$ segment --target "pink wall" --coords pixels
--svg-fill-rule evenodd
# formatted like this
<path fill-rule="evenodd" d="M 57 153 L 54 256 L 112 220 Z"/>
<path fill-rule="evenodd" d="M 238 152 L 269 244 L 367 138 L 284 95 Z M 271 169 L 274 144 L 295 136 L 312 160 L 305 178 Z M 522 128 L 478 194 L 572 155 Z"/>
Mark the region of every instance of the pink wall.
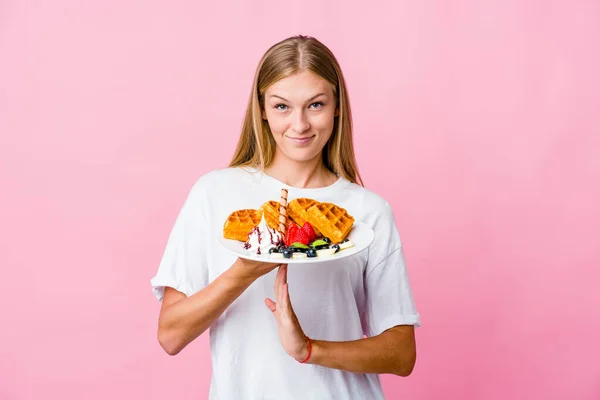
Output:
<path fill-rule="evenodd" d="M 383 377 L 389 399 L 600 399 L 599 347 L 600 187 L 600 5 L 594 1 L 390 2 L 384 6 L 283 2 L 213 2 L 114 1 L 90 2 L 62 1 L 36 3 L 5 1 L 0 4 L 0 259 L 3 287 L 0 339 L 0 399 L 205 399 L 211 374 L 206 334 L 177 357 L 168 357 L 154 339 L 158 306 L 148 284 L 157 267 L 167 235 L 190 186 L 201 173 L 226 164 L 234 148 L 255 65 L 267 46 L 291 34 L 302 33 L 318 36 L 336 52 L 346 73 L 354 109 L 359 163 L 368 186 L 389 199 L 395 209 L 424 326 L 418 331 L 419 363 L 410 378 Z"/>

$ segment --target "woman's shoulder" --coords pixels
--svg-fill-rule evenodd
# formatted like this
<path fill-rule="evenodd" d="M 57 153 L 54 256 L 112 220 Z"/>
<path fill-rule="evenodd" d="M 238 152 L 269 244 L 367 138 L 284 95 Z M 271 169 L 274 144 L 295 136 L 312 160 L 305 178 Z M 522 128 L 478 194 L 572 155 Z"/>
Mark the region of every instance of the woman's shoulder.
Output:
<path fill-rule="evenodd" d="M 251 171 L 238 167 L 227 167 L 209 170 L 200 174 L 192 184 L 187 196 L 186 205 L 189 208 L 195 209 L 204 213 L 213 213 L 223 208 L 232 207 L 231 202 L 235 200 L 238 196 L 234 195 L 236 190 L 241 191 L 251 183 L 253 178 Z"/>
<path fill-rule="evenodd" d="M 347 199 L 347 203 L 354 209 L 361 209 L 367 214 L 387 214 L 391 212 L 391 207 L 389 201 L 380 194 L 373 190 L 354 183 L 349 182 L 338 196 L 341 198 Z"/>
<path fill-rule="evenodd" d="M 199 175 L 194 184 L 192 190 L 197 191 L 208 190 L 206 189 L 214 190 L 223 187 L 231 187 L 239 182 L 249 180 L 254 176 L 255 172 L 253 169 L 244 167 L 227 167 L 223 168 L 219 168 L 210 170 Z"/>
<path fill-rule="evenodd" d="M 364 223 L 373 229 L 376 241 L 378 244 L 371 247 L 370 256 L 375 258 L 387 256 L 393 251 L 402 246 L 402 243 L 397 225 L 395 213 L 389 201 L 382 195 L 375 190 L 366 188 L 356 184 L 351 184 L 346 187 L 348 192 L 344 195 L 348 198 L 346 210 L 358 221 Z"/>

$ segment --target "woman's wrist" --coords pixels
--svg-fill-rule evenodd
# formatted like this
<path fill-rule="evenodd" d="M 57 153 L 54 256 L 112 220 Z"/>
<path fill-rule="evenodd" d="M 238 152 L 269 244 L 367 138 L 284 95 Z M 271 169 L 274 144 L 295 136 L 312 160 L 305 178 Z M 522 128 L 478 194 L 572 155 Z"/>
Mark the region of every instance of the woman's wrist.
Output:
<path fill-rule="evenodd" d="M 242 260 L 238 258 L 232 265 L 225 273 L 228 277 L 234 281 L 236 285 L 244 286 L 248 286 L 254 282 L 259 276 L 255 276 L 248 267 L 244 265 Z"/>
<path fill-rule="evenodd" d="M 313 345 L 313 341 L 307 336 L 305 336 L 305 344 L 302 351 L 295 357 L 294 357 L 298 362 L 303 363 L 308 363 L 312 356 Z"/>

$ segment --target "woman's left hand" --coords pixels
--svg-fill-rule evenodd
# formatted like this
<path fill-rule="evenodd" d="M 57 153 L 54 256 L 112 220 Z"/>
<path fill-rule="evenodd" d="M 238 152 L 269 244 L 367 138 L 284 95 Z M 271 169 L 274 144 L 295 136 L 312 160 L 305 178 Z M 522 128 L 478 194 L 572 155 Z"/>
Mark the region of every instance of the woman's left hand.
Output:
<path fill-rule="evenodd" d="M 276 318 L 280 340 L 283 347 L 287 353 L 298 361 L 303 361 L 308 355 L 308 340 L 303 331 L 291 304 L 289 296 L 287 280 L 287 265 L 280 265 L 275 281 L 275 302 L 268 298 L 264 302 Z"/>

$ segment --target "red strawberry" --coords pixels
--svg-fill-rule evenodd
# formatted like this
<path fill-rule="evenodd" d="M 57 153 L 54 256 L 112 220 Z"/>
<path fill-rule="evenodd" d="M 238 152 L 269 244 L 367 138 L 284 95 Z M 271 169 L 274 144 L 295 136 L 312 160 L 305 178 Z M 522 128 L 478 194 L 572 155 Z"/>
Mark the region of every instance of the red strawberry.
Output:
<path fill-rule="evenodd" d="M 288 231 L 289 233 L 289 230 L 293 227 L 297 227 L 295 228 L 299 227 L 294 222 L 290 220 L 288 223 L 287 229 Z"/>
<path fill-rule="evenodd" d="M 305 230 L 301 229 L 296 229 L 294 237 L 292 243 L 295 242 L 299 242 L 305 244 L 303 245 L 307 245 L 311 242 L 310 241 L 309 237 Z"/>
<path fill-rule="evenodd" d="M 286 246 L 290 246 L 295 240 L 294 240 L 296 233 L 298 230 L 298 228 L 296 224 L 292 222 L 290 222 L 290 223 L 287 230 L 287 234 L 285 238 L 285 244 Z"/>
<path fill-rule="evenodd" d="M 313 242 L 316 238 L 316 235 L 312 226 L 309 222 L 305 222 L 301 229 L 308 235 L 309 242 Z"/>

